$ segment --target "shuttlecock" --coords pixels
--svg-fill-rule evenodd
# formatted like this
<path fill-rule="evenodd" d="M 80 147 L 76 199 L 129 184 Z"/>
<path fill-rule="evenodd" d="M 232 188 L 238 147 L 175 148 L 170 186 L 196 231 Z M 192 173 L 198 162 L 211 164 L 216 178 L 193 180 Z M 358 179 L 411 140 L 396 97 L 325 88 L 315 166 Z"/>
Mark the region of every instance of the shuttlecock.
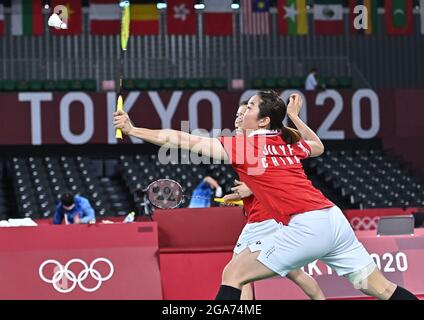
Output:
<path fill-rule="evenodd" d="M 55 13 L 50 17 L 48 21 L 48 25 L 57 29 L 67 29 L 67 25 L 61 19 L 58 14 Z"/>
<path fill-rule="evenodd" d="M 119 6 L 122 8 L 128 7 L 130 4 L 130 2 L 128 1 L 120 1 Z"/>

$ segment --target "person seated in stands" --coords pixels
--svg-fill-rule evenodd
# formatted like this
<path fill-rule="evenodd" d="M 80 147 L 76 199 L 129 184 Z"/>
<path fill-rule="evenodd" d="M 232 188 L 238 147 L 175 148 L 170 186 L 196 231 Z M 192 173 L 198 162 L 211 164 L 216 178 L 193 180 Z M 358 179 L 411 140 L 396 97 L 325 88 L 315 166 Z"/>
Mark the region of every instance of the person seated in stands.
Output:
<path fill-rule="evenodd" d="M 207 175 L 200 183 L 193 192 L 191 198 L 190 205 L 189 203 L 189 208 L 204 208 L 211 207 L 211 199 L 214 189 L 215 191 L 214 197 L 222 197 L 223 193 L 222 189 L 219 185 L 217 181 L 213 178 Z"/>
<path fill-rule="evenodd" d="M 88 199 L 79 195 L 75 195 L 70 192 L 66 192 L 61 196 L 61 200 L 57 206 L 55 212 L 53 220 L 53 224 L 62 224 L 63 220 L 65 221 L 65 224 L 84 224 L 95 223 L 95 212 L 93 208 L 92 208 Z"/>

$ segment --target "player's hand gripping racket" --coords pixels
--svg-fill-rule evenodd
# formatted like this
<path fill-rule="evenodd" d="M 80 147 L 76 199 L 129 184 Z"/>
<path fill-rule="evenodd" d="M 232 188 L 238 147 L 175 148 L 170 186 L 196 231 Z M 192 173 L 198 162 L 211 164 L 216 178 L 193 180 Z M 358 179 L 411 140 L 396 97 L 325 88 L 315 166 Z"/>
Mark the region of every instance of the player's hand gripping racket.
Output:
<path fill-rule="evenodd" d="M 174 180 L 168 179 L 160 179 L 153 182 L 147 187 L 145 191 L 150 202 L 154 206 L 161 209 L 173 209 L 179 207 L 185 198 L 196 198 L 207 199 L 196 196 L 194 197 L 184 195 L 183 190 L 180 184 Z M 235 201 L 231 204 L 238 205 L 243 205 L 243 200 Z M 221 198 L 214 198 L 214 202 L 224 203 L 224 200 Z"/>
<path fill-rule="evenodd" d="M 116 110 L 118 111 L 123 110 L 122 85 L 123 80 L 124 64 L 124 54 L 127 48 L 128 41 L 130 33 L 130 1 L 120 1 L 119 6 L 120 4 L 121 10 L 121 25 L 120 44 L 121 48 L 119 72 L 119 89 Z M 122 139 L 122 133 L 121 129 L 116 129 L 116 139 Z"/>

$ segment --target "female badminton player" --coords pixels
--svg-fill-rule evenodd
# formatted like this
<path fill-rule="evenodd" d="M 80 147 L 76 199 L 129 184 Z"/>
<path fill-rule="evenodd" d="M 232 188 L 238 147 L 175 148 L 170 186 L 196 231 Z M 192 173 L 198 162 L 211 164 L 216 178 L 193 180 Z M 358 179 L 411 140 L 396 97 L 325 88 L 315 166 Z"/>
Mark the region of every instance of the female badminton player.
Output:
<path fill-rule="evenodd" d="M 266 236 L 273 233 L 279 229 L 279 224 L 272 216 L 267 213 L 266 209 L 262 207 L 260 203 L 250 191 L 247 186 L 240 186 L 239 188 L 244 187 L 249 194 L 248 196 L 243 198 L 244 211 L 247 217 L 247 222 L 238 239 L 233 251 L 233 260 L 250 245 L 260 240 Z M 308 275 L 301 269 L 297 269 L 287 273 L 287 278 L 294 282 L 313 300 L 324 300 L 325 296 L 315 279 Z M 236 135 L 244 135 L 242 126 L 243 116 L 248 106 L 248 101 L 243 101 L 240 104 L 236 114 L 235 123 L 234 121 Z M 251 284 L 247 284 L 242 287 L 241 300 L 253 300 L 253 292 Z M 241 198 L 236 195 L 239 201 Z M 243 185 L 244 183 L 239 183 Z"/>
<path fill-rule="evenodd" d="M 369 254 L 358 240 L 341 210 L 316 189 L 304 173 L 300 160 L 309 157 L 319 156 L 323 153 L 324 147 L 319 138 L 298 116 L 302 103 L 300 95 L 293 94 L 287 107 L 275 91 L 261 91 L 249 100 L 248 108 L 243 117 L 244 136 L 213 138 L 195 136 L 188 133 L 168 129 L 156 130 L 133 127 L 127 113 L 119 111 L 114 114 L 114 126 L 125 134 L 140 138 L 151 143 L 194 150 L 215 159 L 229 160 L 233 167 L 258 200 L 280 225 L 278 230 L 249 246 L 227 265 L 223 272 L 222 283 L 216 298 L 220 300 L 240 300 L 242 286 L 253 281 L 269 278 L 278 275 L 285 276 L 291 271 L 319 259 L 336 271 L 338 275 L 344 276 L 365 294 L 387 300 L 413 300 L 417 299 L 412 293 L 386 279 L 379 270 Z M 301 134 L 281 125 L 287 114 Z"/>

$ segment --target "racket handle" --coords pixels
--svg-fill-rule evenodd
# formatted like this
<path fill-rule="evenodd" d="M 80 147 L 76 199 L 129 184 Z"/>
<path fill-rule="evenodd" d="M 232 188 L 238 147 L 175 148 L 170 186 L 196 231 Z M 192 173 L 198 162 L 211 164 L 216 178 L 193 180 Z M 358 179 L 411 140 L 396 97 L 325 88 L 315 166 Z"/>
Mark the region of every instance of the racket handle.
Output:
<path fill-rule="evenodd" d="M 230 203 L 234 205 L 241 206 L 243 206 L 243 200 L 236 200 L 224 201 L 224 199 L 222 198 L 214 198 L 214 202 L 221 203 L 226 203 L 224 202 Z"/>
<path fill-rule="evenodd" d="M 119 95 L 117 102 L 116 110 L 119 111 L 123 110 L 123 99 L 121 95 Z M 116 133 L 115 135 L 116 139 L 122 139 L 122 130 L 118 128 L 117 130 L 116 128 Z"/>

